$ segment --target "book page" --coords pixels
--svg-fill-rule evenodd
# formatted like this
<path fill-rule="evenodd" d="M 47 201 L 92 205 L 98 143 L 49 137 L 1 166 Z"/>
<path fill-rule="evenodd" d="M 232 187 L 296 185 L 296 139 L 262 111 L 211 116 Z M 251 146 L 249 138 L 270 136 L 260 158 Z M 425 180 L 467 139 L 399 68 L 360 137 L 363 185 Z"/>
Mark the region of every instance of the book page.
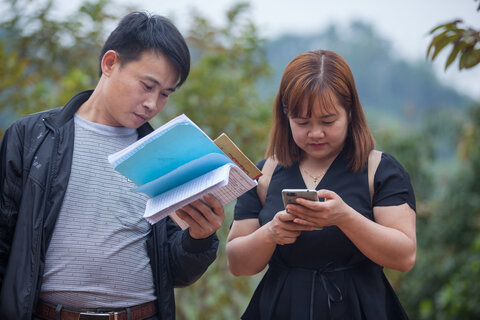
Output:
<path fill-rule="evenodd" d="M 151 133 L 138 140 L 134 143 L 123 149 L 113 154 L 108 157 L 108 160 L 114 168 L 127 159 L 153 140 L 158 138 L 161 134 L 167 132 L 172 127 L 180 123 L 185 122 L 192 122 L 185 114 L 182 114 L 177 117 L 166 123 L 155 130 Z"/>
<path fill-rule="evenodd" d="M 182 114 L 120 151 L 108 156 L 108 160 L 116 170 L 138 186 L 132 191 L 145 193 L 151 197 L 147 202 L 144 216 L 150 223 L 154 223 L 208 193 L 212 192 L 223 205 L 228 203 L 255 186 L 257 182 L 253 179 L 258 176 L 259 172 L 255 166 L 224 133 L 217 140 L 218 145 L 184 114 Z"/>
<path fill-rule="evenodd" d="M 232 166 L 229 175 L 228 184 L 220 187 L 212 192 L 212 193 L 223 205 L 227 204 L 255 186 L 256 186 L 256 181 L 249 179 L 250 180 L 245 179 L 245 174 L 240 168 L 236 166 Z"/>
<path fill-rule="evenodd" d="M 155 223 L 164 218 L 169 214 L 195 200 L 201 198 L 201 196 L 210 192 L 213 187 L 220 185 L 225 185 L 228 183 L 229 165 L 227 164 L 197 178 L 159 195 L 148 200 L 144 216 L 151 224 Z"/>
<path fill-rule="evenodd" d="M 200 198 L 209 193 L 211 193 L 224 205 L 235 199 L 242 194 L 254 187 L 257 183 L 245 174 L 242 170 L 232 163 L 228 163 L 221 167 L 193 180 L 148 200 L 144 216 L 151 224 L 154 224 L 182 207 Z"/>
<path fill-rule="evenodd" d="M 109 161 L 114 167 L 114 169 L 132 181 L 138 186 L 144 185 L 169 173 L 180 167 L 206 155 L 216 153 L 225 157 L 228 162 L 232 162 L 221 150 L 203 131 L 184 115 L 182 115 L 168 122 L 167 130 L 163 126 L 147 135 L 148 139 L 141 139 L 124 149 L 116 153 L 109 156 Z M 208 164 L 205 168 L 197 167 L 194 171 L 198 172 L 198 176 L 212 169 Z M 181 184 L 185 181 L 179 181 L 177 185 Z M 154 189 L 149 193 L 155 193 Z M 223 165 L 225 161 L 217 166 Z"/>
<path fill-rule="evenodd" d="M 145 193 L 151 197 L 154 197 L 175 187 L 183 184 L 204 174 L 222 166 L 227 163 L 231 163 L 231 160 L 223 154 L 215 153 L 211 153 L 191 161 L 154 180 L 135 189 L 132 191 Z"/>

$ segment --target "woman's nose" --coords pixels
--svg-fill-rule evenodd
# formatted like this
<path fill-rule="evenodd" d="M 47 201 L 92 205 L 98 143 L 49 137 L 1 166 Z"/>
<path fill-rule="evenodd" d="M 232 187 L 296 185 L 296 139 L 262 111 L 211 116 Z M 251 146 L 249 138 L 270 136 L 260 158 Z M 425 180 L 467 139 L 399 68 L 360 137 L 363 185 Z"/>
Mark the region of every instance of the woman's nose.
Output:
<path fill-rule="evenodd" d="M 324 131 L 322 126 L 320 125 L 316 125 L 312 127 L 308 134 L 310 138 L 311 137 L 313 138 L 318 137 L 323 137 L 324 135 Z"/>

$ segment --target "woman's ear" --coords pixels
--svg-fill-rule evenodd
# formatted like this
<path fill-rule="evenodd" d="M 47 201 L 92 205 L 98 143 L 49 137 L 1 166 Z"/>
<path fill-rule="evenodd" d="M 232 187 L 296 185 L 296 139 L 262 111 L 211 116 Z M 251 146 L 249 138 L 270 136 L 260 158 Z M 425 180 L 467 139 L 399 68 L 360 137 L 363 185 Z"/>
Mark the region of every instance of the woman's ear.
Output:
<path fill-rule="evenodd" d="M 114 69 L 116 65 L 120 63 L 118 55 L 115 50 L 108 50 L 103 56 L 101 62 L 102 74 L 103 74 L 108 77 L 112 72 Z"/>

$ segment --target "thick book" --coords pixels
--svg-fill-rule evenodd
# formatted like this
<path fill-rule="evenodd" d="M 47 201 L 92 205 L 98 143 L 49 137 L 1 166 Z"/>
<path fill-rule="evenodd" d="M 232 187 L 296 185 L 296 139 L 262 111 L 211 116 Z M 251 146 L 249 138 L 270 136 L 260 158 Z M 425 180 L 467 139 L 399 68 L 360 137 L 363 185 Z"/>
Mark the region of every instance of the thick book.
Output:
<path fill-rule="evenodd" d="M 262 174 L 261 172 L 249 159 L 235 144 L 225 133 L 223 133 L 213 141 L 232 161 L 233 161 L 250 177 L 255 180 L 259 178 Z"/>
<path fill-rule="evenodd" d="M 224 148 L 233 148 L 240 152 L 233 160 L 200 128 L 184 114 L 178 116 L 119 152 L 110 155 L 108 159 L 114 169 L 135 183 L 137 187 L 133 191 L 147 194 L 150 198 L 147 202 L 144 217 L 153 224 L 170 215 L 183 228 L 188 227 L 174 217 L 174 212 L 187 204 L 200 198 L 209 193 L 213 195 L 224 205 L 230 202 L 257 185 L 255 178 L 260 173 L 251 169 L 251 161 L 242 153 L 228 137 L 228 141 L 222 139 Z M 250 176 L 241 167 L 252 170 Z"/>

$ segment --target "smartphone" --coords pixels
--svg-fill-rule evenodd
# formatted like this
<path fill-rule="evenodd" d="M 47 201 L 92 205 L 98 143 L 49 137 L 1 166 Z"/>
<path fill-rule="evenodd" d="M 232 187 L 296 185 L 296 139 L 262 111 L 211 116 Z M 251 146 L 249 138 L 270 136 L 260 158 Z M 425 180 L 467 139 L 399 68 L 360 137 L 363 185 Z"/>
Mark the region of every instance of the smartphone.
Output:
<path fill-rule="evenodd" d="M 282 197 L 284 205 L 285 206 L 290 203 L 297 204 L 299 204 L 294 200 L 297 198 L 303 198 L 309 200 L 316 201 L 320 201 L 317 195 L 317 191 L 316 190 L 308 189 L 283 189 L 282 192 Z"/>
<path fill-rule="evenodd" d="M 322 197 L 323 198 L 318 198 L 316 190 L 308 189 L 283 189 L 282 192 L 282 197 L 285 208 L 288 203 L 298 204 L 295 200 L 295 199 L 300 197 L 309 200 L 316 201 L 320 201 L 322 202 L 326 200 Z M 324 228 L 322 227 L 314 227 L 314 230 L 321 230 Z"/>

